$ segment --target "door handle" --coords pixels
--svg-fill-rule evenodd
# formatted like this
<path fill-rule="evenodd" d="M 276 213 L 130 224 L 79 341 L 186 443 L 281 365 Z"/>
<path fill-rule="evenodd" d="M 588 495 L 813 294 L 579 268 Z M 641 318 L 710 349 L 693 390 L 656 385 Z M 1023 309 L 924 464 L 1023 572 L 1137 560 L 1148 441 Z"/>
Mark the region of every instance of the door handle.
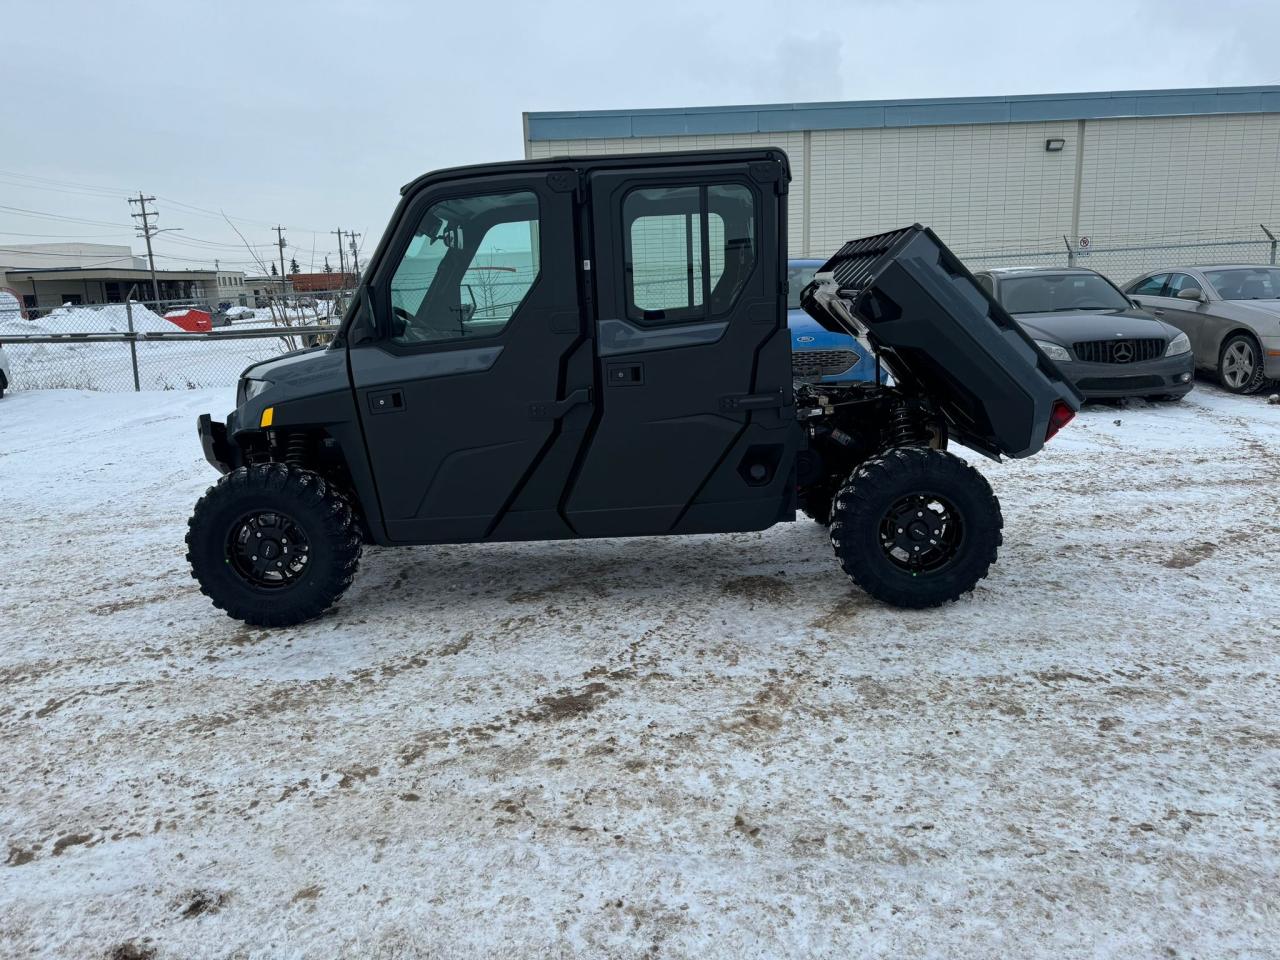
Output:
<path fill-rule="evenodd" d="M 371 414 L 382 414 L 402 411 L 406 406 L 402 389 L 397 388 L 380 391 L 372 391 L 366 395 L 369 408 Z"/>
<path fill-rule="evenodd" d="M 1153 314 L 1157 316 L 1161 316 L 1165 315 L 1165 310 L 1158 308 L 1154 308 L 1152 311 Z"/>
<path fill-rule="evenodd" d="M 725 396 L 720 398 L 720 409 L 725 412 L 779 408 L 787 405 L 786 398 L 782 389 L 771 393 Z"/>
<path fill-rule="evenodd" d="M 575 390 L 562 400 L 529 404 L 529 419 L 534 420 L 554 420 L 559 419 L 576 406 L 592 403 L 592 392 L 590 388 L 580 388 Z"/>

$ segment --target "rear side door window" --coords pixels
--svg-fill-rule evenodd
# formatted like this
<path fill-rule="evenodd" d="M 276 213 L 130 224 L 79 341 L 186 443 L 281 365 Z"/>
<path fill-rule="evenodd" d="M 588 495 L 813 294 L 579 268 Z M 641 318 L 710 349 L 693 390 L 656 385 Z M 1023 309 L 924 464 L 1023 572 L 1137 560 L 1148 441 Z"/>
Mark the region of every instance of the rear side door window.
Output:
<path fill-rule="evenodd" d="M 1166 296 L 1173 297 L 1177 297 L 1178 293 L 1188 289 L 1202 291 L 1202 286 L 1198 280 L 1187 274 L 1171 274 L 1168 283 Z"/>
<path fill-rule="evenodd" d="M 659 324 L 692 322 L 729 312 L 758 262 L 754 195 L 746 185 L 722 184 L 705 186 L 643 187 L 628 192 L 622 208 L 628 316 L 635 321 Z"/>

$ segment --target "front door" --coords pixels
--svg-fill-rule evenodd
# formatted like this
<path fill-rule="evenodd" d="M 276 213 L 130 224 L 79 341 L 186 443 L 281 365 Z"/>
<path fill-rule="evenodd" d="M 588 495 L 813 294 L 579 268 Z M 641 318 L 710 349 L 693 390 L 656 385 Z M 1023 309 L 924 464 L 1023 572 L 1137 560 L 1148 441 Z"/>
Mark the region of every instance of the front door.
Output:
<path fill-rule="evenodd" d="M 780 160 L 593 171 L 589 187 L 594 240 L 595 338 L 598 383 L 597 418 L 565 503 L 565 517 L 579 536 L 683 533 L 763 529 L 790 511 L 794 459 L 800 438 L 792 407 L 789 339 L 785 319 L 785 170 Z"/>
<path fill-rule="evenodd" d="M 387 534 L 392 541 L 425 542 L 552 538 L 571 535 L 559 513 L 560 502 L 590 418 L 594 376 L 590 338 L 579 304 L 573 180 L 544 172 L 480 177 L 425 189 L 405 210 L 393 240 L 369 281 L 378 332 L 374 340 L 350 347 L 351 372 Z"/>

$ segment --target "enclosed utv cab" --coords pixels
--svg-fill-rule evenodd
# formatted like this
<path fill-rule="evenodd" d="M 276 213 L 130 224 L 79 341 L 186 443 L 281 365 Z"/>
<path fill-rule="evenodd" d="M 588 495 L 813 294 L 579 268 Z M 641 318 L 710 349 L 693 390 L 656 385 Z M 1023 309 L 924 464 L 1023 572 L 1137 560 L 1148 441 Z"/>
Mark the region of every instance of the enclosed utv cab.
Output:
<path fill-rule="evenodd" d="M 951 376 L 919 375 L 929 364 L 917 355 L 894 387 L 865 383 L 793 388 L 786 312 L 786 207 L 790 171 L 782 151 L 763 149 L 529 161 L 440 171 L 409 184 L 363 278 L 340 335 L 329 348 L 291 355 L 247 369 L 226 426 L 203 417 L 200 430 L 208 457 L 227 475 L 197 506 L 188 540 L 195 576 L 217 605 L 252 623 L 288 623 L 319 614 L 339 596 L 352 577 L 362 540 L 391 545 L 750 531 L 795 518 L 797 502 L 820 521 L 833 520 L 833 542 L 849 575 L 877 596 L 911 606 L 953 599 L 984 575 L 999 539 L 1000 513 L 983 478 L 943 451 L 950 432 L 992 455 L 1034 453 L 1049 432 L 1054 400 L 1074 408 L 1034 345 L 1005 343 L 1000 320 L 964 268 L 939 276 L 955 258 L 920 265 L 914 277 L 926 294 L 911 301 L 913 339 L 931 325 L 962 353 L 931 363 Z M 864 310 L 838 282 L 815 294 L 810 312 L 823 323 Z M 928 350 L 898 336 L 908 328 L 882 323 L 868 342 L 886 351 Z M 1002 374 L 997 383 L 966 383 L 978 356 L 991 352 L 981 369 Z M 886 250 L 871 272 L 891 286 L 896 254 Z"/>

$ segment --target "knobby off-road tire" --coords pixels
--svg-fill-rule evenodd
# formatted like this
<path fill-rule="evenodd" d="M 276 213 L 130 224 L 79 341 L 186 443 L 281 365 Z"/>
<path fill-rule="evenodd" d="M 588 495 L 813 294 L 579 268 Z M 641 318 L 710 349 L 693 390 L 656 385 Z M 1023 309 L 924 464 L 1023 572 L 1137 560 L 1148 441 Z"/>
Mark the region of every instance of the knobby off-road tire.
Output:
<path fill-rule="evenodd" d="M 816 484 L 812 486 L 801 488 L 797 493 L 797 508 L 821 526 L 829 526 L 831 522 L 832 499 L 834 494 L 834 485 Z"/>
<path fill-rule="evenodd" d="M 240 468 L 225 476 L 199 500 L 189 522 L 187 558 L 202 592 L 227 615 L 255 626 L 279 627 L 297 624 L 319 616 L 339 599 L 354 578 L 362 548 L 362 533 L 347 499 L 339 490 L 312 471 L 273 462 Z"/>
<path fill-rule="evenodd" d="M 935 449 L 910 447 L 891 450 L 858 466 L 833 498 L 831 542 L 844 572 L 868 594 L 893 606 L 924 609 L 957 600 L 986 576 L 1002 541 L 1003 520 L 997 499 L 983 475 L 958 457 Z"/>

